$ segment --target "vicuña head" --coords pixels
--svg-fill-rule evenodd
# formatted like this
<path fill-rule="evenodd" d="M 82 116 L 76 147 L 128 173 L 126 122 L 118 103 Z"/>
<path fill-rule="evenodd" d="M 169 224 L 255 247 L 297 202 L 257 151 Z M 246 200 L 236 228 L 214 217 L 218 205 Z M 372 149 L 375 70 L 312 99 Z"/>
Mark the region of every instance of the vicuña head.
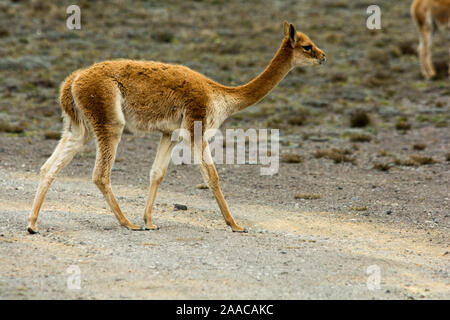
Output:
<path fill-rule="evenodd" d="M 284 37 L 278 50 L 271 62 L 261 74 L 246 84 L 234 87 L 222 85 L 184 66 L 150 61 L 123 60 L 105 61 L 74 72 L 61 84 L 60 100 L 65 124 L 60 142 L 51 156 L 41 168 L 41 178 L 30 215 L 28 230 L 31 234 L 37 232 L 36 223 L 41 206 L 48 189 L 58 173 L 73 157 L 81 148 L 95 136 L 97 143 L 97 155 L 93 177 L 93 181 L 103 194 L 107 202 L 122 226 L 135 230 L 158 229 L 152 222 L 152 211 L 158 188 L 164 177 L 169 164 L 172 150 L 177 143 L 170 138 L 176 129 L 184 129 L 194 137 L 194 122 L 201 122 L 203 132 L 219 127 L 227 117 L 255 103 L 261 99 L 282 80 L 291 69 L 298 66 L 317 65 L 325 62 L 325 54 L 304 34 L 296 31 L 294 25 L 284 22 Z M 143 131 L 158 131 L 162 133 L 161 139 L 150 174 L 150 187 L 145 209 L 143 227 L 131 223 L 122 212 L 111 188 L 110 176 L 117 149 L 125 124 L 132 129 Z M 201 158 L 200 169 L 205 180 L 215 197 L 226 223 L 236 232 L 247 232 L 234 221 L 220 188 L 218 175 L 212 160 L 207 139 L 200 134 L 200 143 L 194 143 L 192 148 L 200 146 Z"/>
<path fill-rule="evenodd" d="M 300 32 L 297 32 L 293 24 L 289 24 L 286 20 L 284 23 L 284 32 L 285 36 L 289 39 L 289 43 L 293 50 L 293 66 L 296 67 L 304 66 L 321 64 L 326 61 L 326 56 L 324 52 L 320 49 L 312 42 L 308 36 Z"/>

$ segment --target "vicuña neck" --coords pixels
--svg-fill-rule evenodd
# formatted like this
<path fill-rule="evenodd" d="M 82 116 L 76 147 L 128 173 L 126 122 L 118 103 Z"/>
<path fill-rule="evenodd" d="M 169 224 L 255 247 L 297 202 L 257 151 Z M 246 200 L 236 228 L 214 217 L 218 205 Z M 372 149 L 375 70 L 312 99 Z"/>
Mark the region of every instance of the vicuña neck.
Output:
<path fill-rule="evenodd" d="M 260 100 L 270 92 L 286 75 L 292 68 L 293 51 L 290 46 L 288 38 L 285 38 L 282 43 L 276 54 L 270 63 L 262 73 L 245 85 L 234 87 L 224 87 L 225 91 L 225 94 L 231 96 L 232 105 L 227 106 L 229 115 L 233 114 L 254 104 Z"/>

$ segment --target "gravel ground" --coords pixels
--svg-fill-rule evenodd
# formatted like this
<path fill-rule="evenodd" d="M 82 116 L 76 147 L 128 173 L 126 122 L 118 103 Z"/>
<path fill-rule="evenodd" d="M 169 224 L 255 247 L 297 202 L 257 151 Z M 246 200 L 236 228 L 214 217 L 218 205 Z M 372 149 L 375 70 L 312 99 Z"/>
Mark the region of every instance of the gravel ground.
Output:
<path fill-rule="evenodd" d="M 0 298 L 5 299 L 53 298 L 74 299 L 141 299 L 328 299 L 332 298 L 449 299 L 448 265 L 449 254 L 448 219 L 448 165 L 444 163 L 387 173 L 365 168 L 362 159 L 357 166 L 349 164 L 335 164 L 329 160 L 313 159 L 297 164 L 281 164 L 279 175 L 271 178 L 259 176 L 259 165 L 219 166 L 224 192 L 236 220 L 251 231 L 247 234 L 234 234 L 225 225 L 210 191 L 194 188 L 202 179 L 195 165 L 171 166 L 158 195 L 153 221 L 162 228 L 157 231 L 133 232 L 119 227 L 102 196 L 90 180 L 93 163 L 91 145 L 62 172 L 50 190 L 39 219 L 40 235 L 29 235 L 26 231 L 27 218 L 38 182 L 38 169 L 57 141 L 1 136 L 0 181 Z M 147 185 L 147 172 L 155 153 L 156 136 L 141 138 L 126 135 L 120 146 L 118 161 L 113 172 L 113 187 L 124 212 L 135 224 L 142 221 Z M 292 190 L 319 191 L 323 199 L 309 200 L 294 200 Z M 68 289 L 69 272 L 74 264 L 80 271 L 81 289 Z M 379 272 L 380 286 L 369 291 L 371 280 Z M 358 211 L 350 209 L 356 204 L 368 206 L 368 210 Z M 174 210 L 174 204 L 185 204 L 188 210 Z"/>

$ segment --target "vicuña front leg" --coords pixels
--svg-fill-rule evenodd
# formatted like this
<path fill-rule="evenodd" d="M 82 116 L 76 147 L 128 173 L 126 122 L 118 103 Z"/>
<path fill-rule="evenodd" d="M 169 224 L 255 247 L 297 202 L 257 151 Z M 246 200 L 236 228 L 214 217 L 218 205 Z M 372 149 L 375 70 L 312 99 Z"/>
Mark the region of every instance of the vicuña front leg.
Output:
<path fill-rule="evenodd" d="M 211 190 L 218 204 L 225 221 L 227 225 L 231 227 L 234 232 L 240 232 L 247 233 L 248 230 L 237 225 L 232 216 L 222 193 L 219 183 L 219 177 L 211 156 L 208 143 L 204 141 L 202 146 L 203 152 L 202 161 L 200 166 L 201 172 L 205 181 Z"/>
<path fill-rule="evenodd" d="M 114 162 L 117 148 L 119 142 L 123 127 L 119 129 L 114 129 L 114 131 L 103 128 L 96 131 L 97 137 L 97 154 L 95 167 L 93 177 L 93 181 L 101 191 L 111 209 L 122 226 L 132 230 L 144 230 L 143 227 L 131 223 L 124 215 L 120 208 L 116 198 L 113 193 L 110 180 L 112 167 Z"/>
<path fill-rule="evenodd" d="M 150 183 L 149 192 L 146 204 L 144 218 L 145 228 L 153 230 L 158 229 L 158 227 L 152 223 L 152 210 L 156 197 L 159 186 L 163 179 L 170 161 L 170 157 L 173 149 L 177 142 L 171 141 L 171 136 L 167 134 L 163 134 L 160 141 L 157 152 L 150 174 Z"/>

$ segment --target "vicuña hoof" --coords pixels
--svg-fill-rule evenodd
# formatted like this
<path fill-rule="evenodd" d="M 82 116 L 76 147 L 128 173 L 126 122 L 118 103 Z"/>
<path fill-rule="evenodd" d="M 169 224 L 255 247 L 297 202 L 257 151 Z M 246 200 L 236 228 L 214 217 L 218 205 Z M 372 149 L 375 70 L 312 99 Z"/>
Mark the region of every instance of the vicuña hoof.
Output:
<path fill-rule="evenodd" d="M 35 227 L 28 226 L 27 231 L 31 234 L 35 234 L 39 233 L 38 229 Z"/>
<path fill-rule="evenodd" d="M 248 233 L 248 229 L 246 228 L 243 228 L 239 229 L 235 229 L 231 230 L 234 232 L 241 233 Z"/>
<path fill-rule="evenodd" d="M 161 227 L 152 224 L 152 225 L 149 226 L 145 225 L 142 227 L 145 228 L 145 230 L 159 230 L 160 228 Z"/>
<path fill-rule="evenodd" d="M 130 230 L 135 231 L 143 231 L 148 230 L 143 226 L 136 225 L 130 224 L 132 225 L 124 225 L 124 227 Z"/>

